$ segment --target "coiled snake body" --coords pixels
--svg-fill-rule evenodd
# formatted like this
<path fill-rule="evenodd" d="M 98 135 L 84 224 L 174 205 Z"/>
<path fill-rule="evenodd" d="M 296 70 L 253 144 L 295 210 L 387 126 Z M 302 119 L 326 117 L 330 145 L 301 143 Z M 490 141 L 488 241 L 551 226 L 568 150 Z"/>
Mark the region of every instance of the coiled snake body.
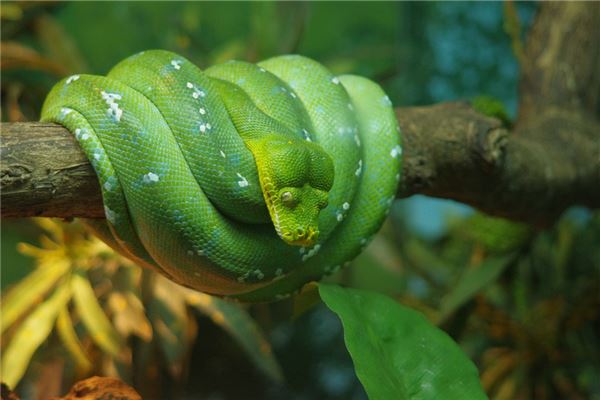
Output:
<path fill-rule="evenodd" d="M 299 56 L 281 56 L 255 64 L 233 61 L 202 71 L 179 54 L 154 49 L 131 56 L 114 67 L 106 77 L 76 74 L 59 82 L 48 95 L 42 111 L 42 120 L 59 123 L 69 129 L 76 137 L 98 175 L 105 207 L 106 220 L 87 221 L 101 238 L 118 251 L 142 265 L 154 268 L 178 283 L 204 292 L 251 301 L 264 301 L 281 297 L 335 270 L 357 255 L 379 228 L 395 196 L 400 174 L 400 134 L 390 101 L 378 85 L 364 78 L 348 75 L 336 77 L 318 62 Z"/>

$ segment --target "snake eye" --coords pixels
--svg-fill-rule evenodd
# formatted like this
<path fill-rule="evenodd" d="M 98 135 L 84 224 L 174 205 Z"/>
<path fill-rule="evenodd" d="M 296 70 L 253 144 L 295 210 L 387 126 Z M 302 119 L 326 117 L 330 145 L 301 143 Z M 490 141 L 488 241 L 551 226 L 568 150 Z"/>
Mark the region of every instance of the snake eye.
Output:
<path fill-rule="evenodd" d="M 289 208 L 293 208 L 297 205 L 297 201 L 294 197 L 292 193 L 288 191 L 281 193 L 281 200 L 283 204 L 284 205 Z"/>

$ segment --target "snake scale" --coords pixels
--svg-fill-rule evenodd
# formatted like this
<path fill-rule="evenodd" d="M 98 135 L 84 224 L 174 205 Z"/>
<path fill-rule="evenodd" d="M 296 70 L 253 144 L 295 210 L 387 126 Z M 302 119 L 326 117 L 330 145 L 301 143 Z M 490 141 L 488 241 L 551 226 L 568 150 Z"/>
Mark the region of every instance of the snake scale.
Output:
<path fill-rule="evenodd" d="M 334 271 L 358 255 L 381 226 L 395 196 L 400 176 L 400 132 L 390 101 L 380 87 L 368 79 L 351 75 L 335 76 L 315 60 L 296 55 L 279 56 L 255 64 L 233 61 L 202 70 L 180 55 L 162 50 L 151 50 L 132 55 L 115 66 L 106 76 L 74 75 L 59 81 L 45 99 L 41 120 L 61 124 L 73 133 L 98 175 L 103 198 L 106 220 L 85 220 L 103 241 L 140 265 L 153 268 L 179 284 L 204 292 L 251 302 L 278 299 Z"/>

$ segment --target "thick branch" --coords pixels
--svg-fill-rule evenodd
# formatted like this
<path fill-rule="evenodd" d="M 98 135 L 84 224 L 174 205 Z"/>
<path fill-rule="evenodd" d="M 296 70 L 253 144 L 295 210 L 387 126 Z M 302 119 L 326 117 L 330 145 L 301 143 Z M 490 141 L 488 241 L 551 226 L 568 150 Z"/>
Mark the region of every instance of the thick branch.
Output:
<path fill-rule="evenodd" d="M 600 19 L 600 4 L 572 3 L 542 3 L 528 39 L 520 88 L 521 105 L 518 120 L 512 132 L 505 130 L 497 120 L 483 116 L 464 103 L 447 103 L 425 107 L 399 108 L 396 112 L 403 133 L 404 151 L 403 184 L 398 195 L 404 197 L 419 193 L 462 201 L 490 213 L 543 226 L 549 224 L 568 206 L 579 205 L 600 208 L 600 126 L 597 119 L 600 88 Z M 94 172 L 70 133 L 57 125 L 34 123 L 20 124 L 2 124 L 1 204 L 3 217 L 23 217 L 37 215 L 63 217 L 103 217 L 102 201 Z"/>
<path fill-rule="evenodd" d="M 546 110 L 543 118 L 533 120 L 531 125 L 520 125 L 512 133 L 502 128 L 500 121 L 482 116 L 465 104 L 448 103 L 432 106 L 397 110 L 397 116 L 404 133 L 404 152 L 403 185 L 399 192 L 400 198 L 419 193 L 437 197 L 453 199 L 472 205 L 491 214 L 544 226 L 550 223 L 569 206 L 582 205 L 594 208 L 600 208 L 600 139 L 593 138 L 600 133 L 600 124 L 591 119 L 553 109 Z"/>
<path fill-rule="evenodd" d="M 95 173 L 85 155 L 70 132 L 61 126 L 55 124 L 33 123 L 2 123 L 1 127 L 0 168 L 1 207 L 2 217 L 22 217 L 37 216 L 60 217 L 82 217 L 99 218 L 104 216 L 101 194 Z"/>
<path fill-rule="evenodd" d="M 483 116 L 464 103 L 446 103 L 433 106 L 397 109 L 397 116 L 403 131 L 404 151 L 403 185 L 398 196 L 403 197 L 418 193 L 463 201 L 490 213 L 543 225 L 571 204 L 579 204 L 600 208 L 600 171 L 599 144 L 581 134 L 600 129 L 597 124 L 576 123 L 557 113 L 548 117 L 541 126 L 532 127 L 533 132 L 553 133 L 552 140 L 530 141 L 527 135 L 510 135 L 496 119 Z M 59 125 L 36 123 L 2 124 L 2 215 L 7 217 L 44 216 L 69 217 L 103 217 L 103 208 L 98 183 L 91 167 L 70 133 Z"/>

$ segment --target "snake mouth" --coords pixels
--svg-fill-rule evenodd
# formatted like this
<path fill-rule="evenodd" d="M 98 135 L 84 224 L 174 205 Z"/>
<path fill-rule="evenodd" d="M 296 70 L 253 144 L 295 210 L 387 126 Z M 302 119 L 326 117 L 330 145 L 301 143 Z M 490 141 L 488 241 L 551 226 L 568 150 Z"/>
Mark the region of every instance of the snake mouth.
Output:
<path fill-rule="evenodd" d="M 296 230 L 282 232 L 281 237 L 287 244 L 306 247 L 309 247 L 315 244 L 319 234 L 319 231 L 313 227 L 309 227 L 305 229 L 301 228 L 297 228 Z"/>

